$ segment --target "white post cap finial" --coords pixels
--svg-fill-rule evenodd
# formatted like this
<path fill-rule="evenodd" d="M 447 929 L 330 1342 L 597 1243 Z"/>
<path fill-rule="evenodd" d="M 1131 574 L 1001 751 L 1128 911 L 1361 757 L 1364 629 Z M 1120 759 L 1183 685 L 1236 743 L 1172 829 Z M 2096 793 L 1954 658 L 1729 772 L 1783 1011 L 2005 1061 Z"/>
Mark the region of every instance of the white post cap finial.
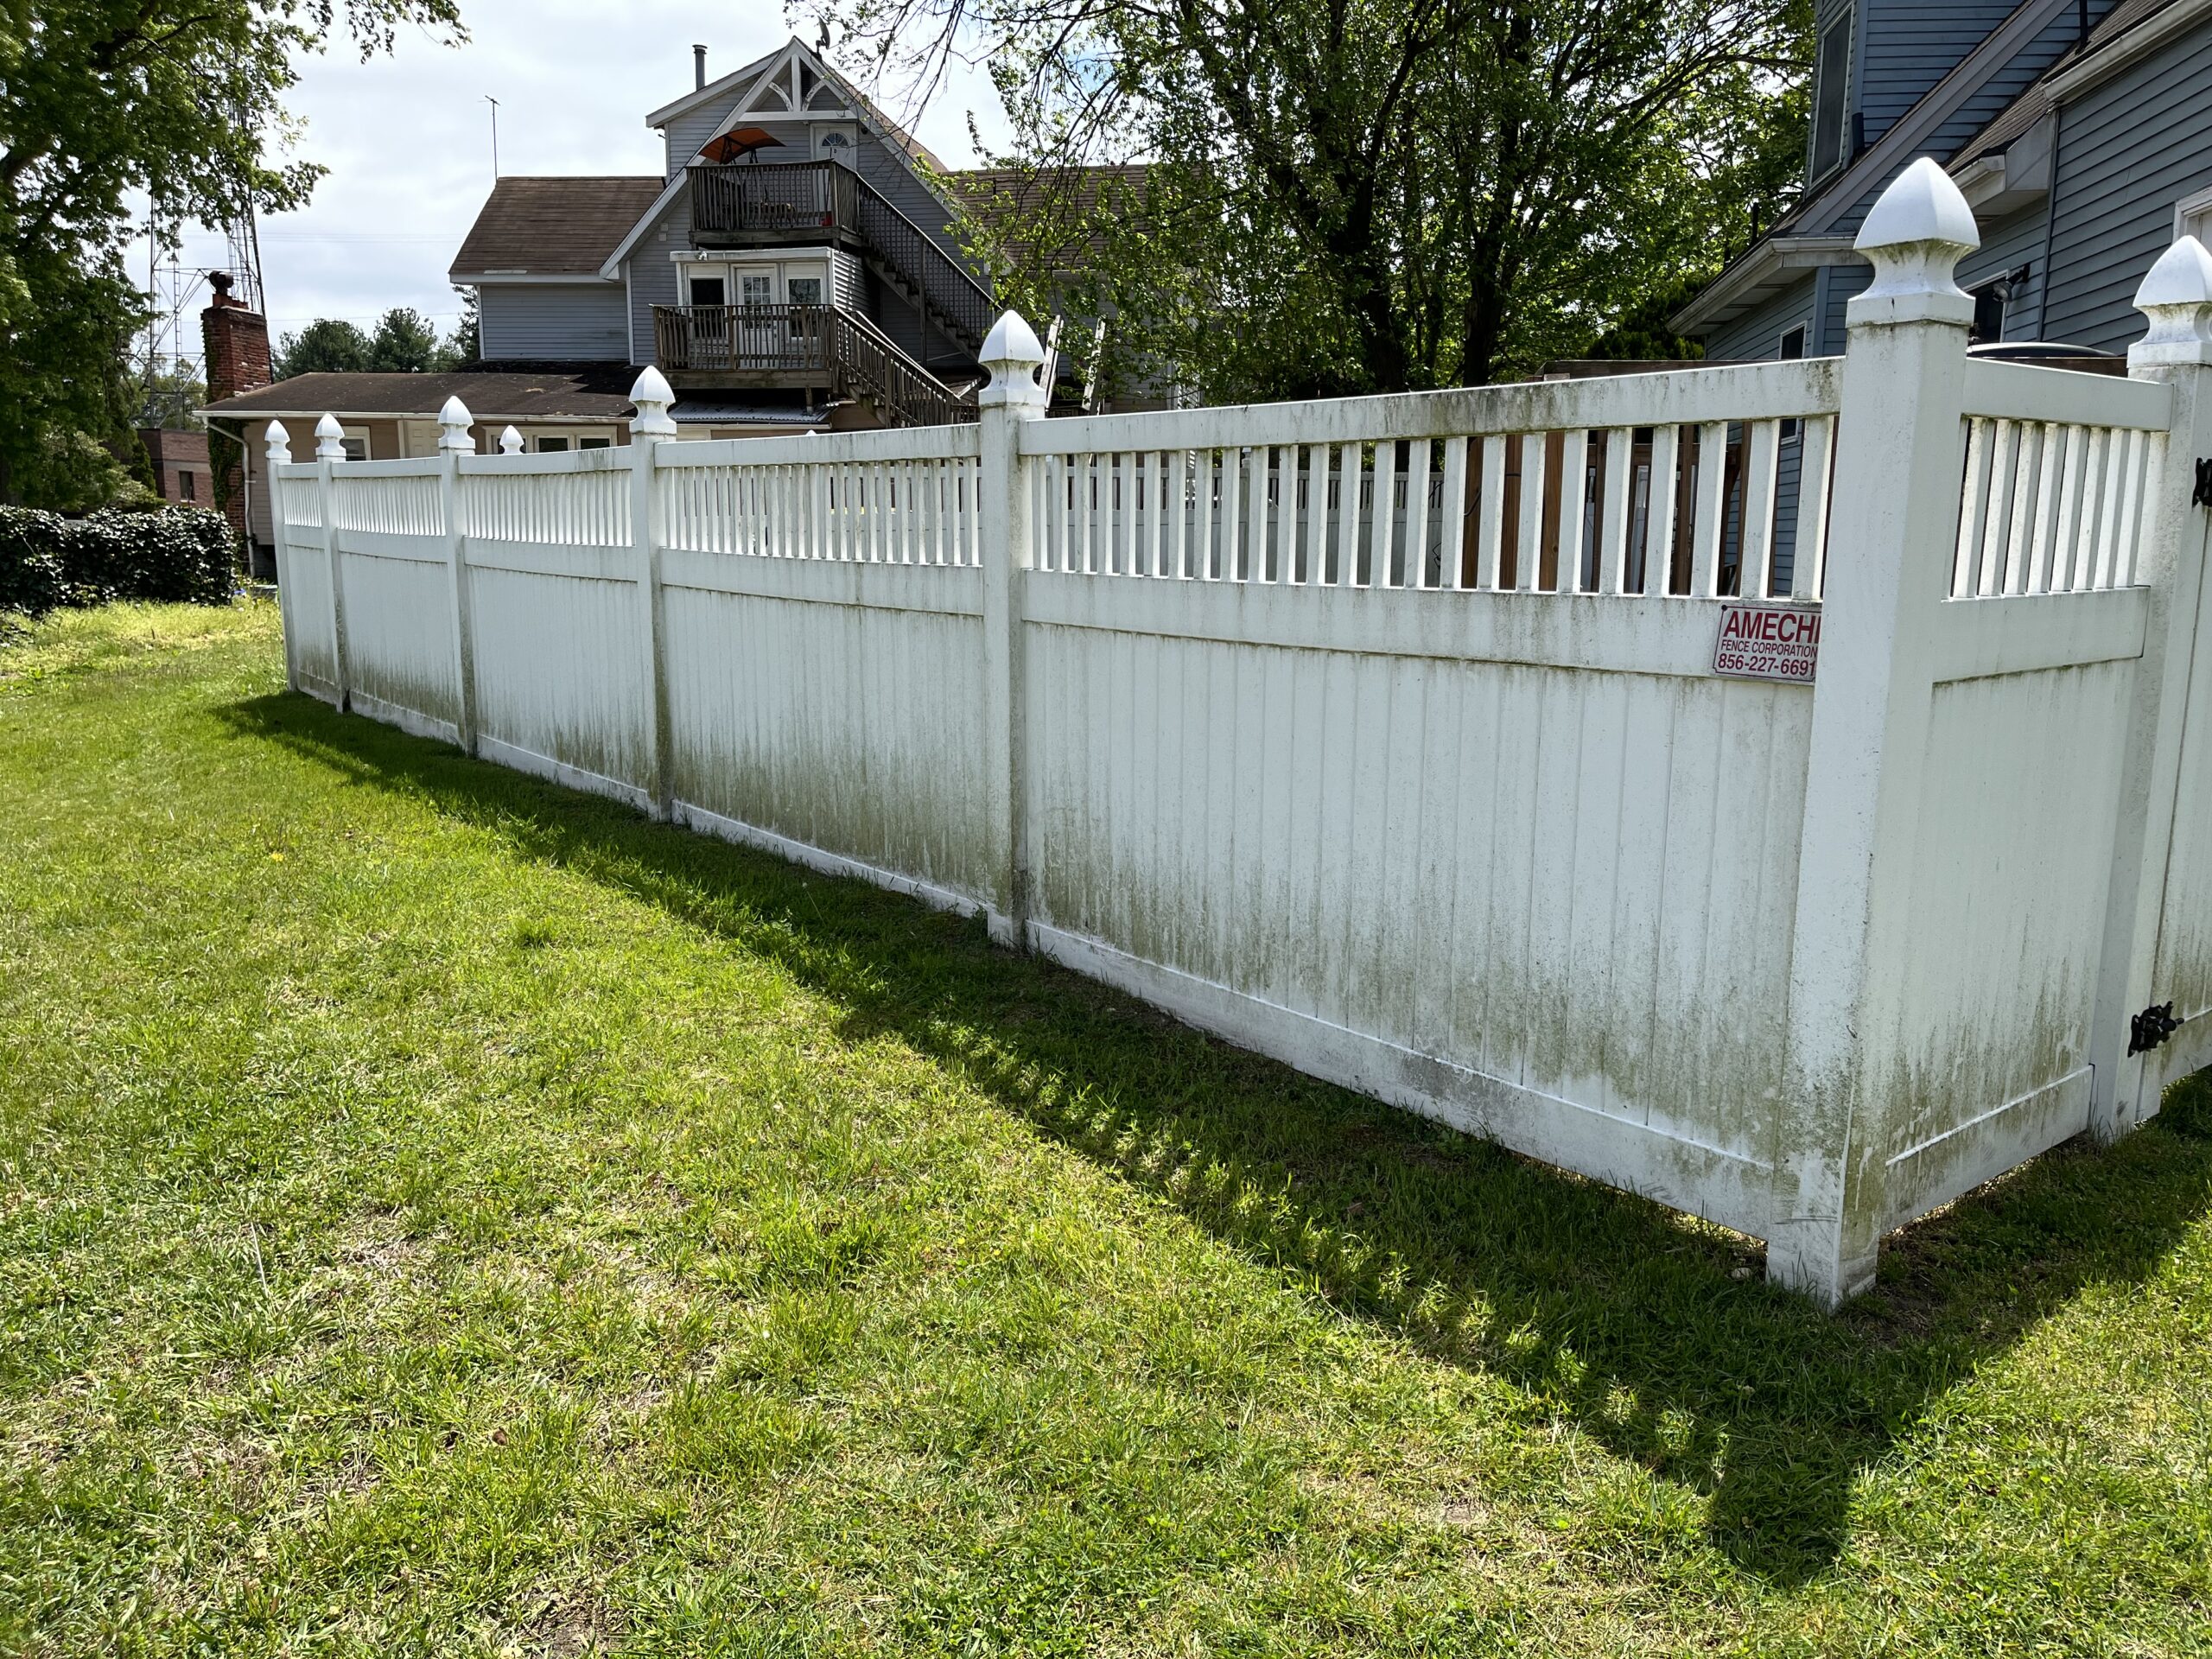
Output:
<path fill-rule="evenodd" d="M 281 422 L 270 421 L 265 431 L 266 456 L 269 461 L 275 464 L 286 464 L 291 461 L 289 432 Z"/>
<path fill-rule="evenodd" d="M 342 427 L 334 414 L 326 413 L 319 421 L 315 430 L 317 440 L 316 460 L 341 461 L 345 459 Z"/>
<path fill-rule="evenodd" d="M 439 413 L 438 421 L 441 429 L 439 446 L 442 450 L 474 451 L 475 445 L 469 430 L 473 422 L 473 416 L 457 395 L 448 396 Z"/>
<path fill-rule="evenodd" d="M 1965 325 L 1972 321 L 1974 302 L 1955 284 L 1952 273 L 1959 258 L 1980 245 L 1971 207 L 1942 165 L 1924 156 L 1910 165 L 1882 194 L 1865 220 L 1853 245 L 1875 265 L 1873 283 L 1847 305 L 1847 321 L 1852 327 L 1929 321 Z"/>
<path fill-rule="evenodd" d="M 1045 363 L 1045 351 L 1033 329 L 1019 314 L 1009 309 L 1001 315 L 985 340 L 978 359 L 991 373 L 991 381 L 977 398 L 981 407 L 1044 408 L 1048 401 L 1049 390 L 1038 383 L 1037 372 Z"/>
<path fill-rule="evenodd" d="M 516 454 L 524 452 L 524 443 L 523 437 L 512 423 L 504 428 L 499 438 L 499 446 L 501 452 L 506 454 Z"/>
<path fill-rule="evenodd" d="M 2164 364 L 2212 364 L 2212 255 L 2195 236 L 2183 236 L 2151 266 L 2133 302 L 2150 320 L 2145 337 L 2131 346 L 2128 355 L 2130 368 Z"/>
<path fill-rule="evenodd" d="M 668 382 L 656 366 L 645 366 L 635 383 L 629 396 L 638 412 L 631 423 L 633 435 L 662 437 L 675 436 L 678 429 L 669 410 L 675 398 Z"/>

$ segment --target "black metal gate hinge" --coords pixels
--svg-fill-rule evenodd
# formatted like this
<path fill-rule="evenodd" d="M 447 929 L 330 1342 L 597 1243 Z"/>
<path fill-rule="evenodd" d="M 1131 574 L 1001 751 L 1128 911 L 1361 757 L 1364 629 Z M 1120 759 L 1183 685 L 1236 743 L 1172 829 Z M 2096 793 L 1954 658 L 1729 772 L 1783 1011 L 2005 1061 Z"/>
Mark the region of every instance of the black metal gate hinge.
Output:
<path fill-rule="evenodd" d="M 2183 1022 L 2173 1016 L 2173 1003 L 2170 1001 L 2152 1006 L 2133 1016 L 2131 1022 L 2131 1040 L 2127 1052 L 2130 1057 L 2152 1051 L 2163 1045 Z"/>
<path fill-rule="evenodd" d="M 2192 507 L 2212 505 L 2212 458 L 2199 458 L 2195 461 L 2194 486 L 2191 499 Z"/>

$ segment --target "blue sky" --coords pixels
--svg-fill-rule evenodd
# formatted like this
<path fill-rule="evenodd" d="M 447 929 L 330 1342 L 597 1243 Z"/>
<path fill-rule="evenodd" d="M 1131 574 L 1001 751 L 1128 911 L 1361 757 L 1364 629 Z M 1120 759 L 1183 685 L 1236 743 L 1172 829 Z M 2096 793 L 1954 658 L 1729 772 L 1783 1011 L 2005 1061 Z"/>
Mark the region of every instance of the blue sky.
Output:
<path fill-rule="evenodd" d="M 707 44 L 710 77 L 736 68 L 790 35 L 779 7 L 768 3 L 683 7 L 661 0 L 462 0 L 472 41 L 461 48 L 441 48 L 421 35 L 403 38 L 395 54 L 361 64 L 343 50 L 306 60 L 289 105 L 305 124 L 296 152 L 329 168 L 308 208 L 264 220 L 260 238 L 272 335 L 293 331 L 318 316 L 346 317 L 367 327 L 388 306 L 411 305 L 448 328 L 460 303 L 443 275 L 492 183 L 491 111 L 485 94 L 498 98 L 500 170 L 537 175 L 653 173 L 661 166 L 658 137 L 644 125 L 644 114 L 690 88 L 692 41 Z M 941 91 L 917 122 L 919 137 L 950 166 L 970 165 L 969 111 L 991 139 L 1005 128 L 988 79 L 969 69 Z M 224 264 L 222 238 L 197 232 L 188 236 L 181 262 L 187 270 Z M 187 309 L 185 341 L 195 353 L 202 289 Z M 132 270 L 145 270 L 143 245 L 132 253 Z"/>

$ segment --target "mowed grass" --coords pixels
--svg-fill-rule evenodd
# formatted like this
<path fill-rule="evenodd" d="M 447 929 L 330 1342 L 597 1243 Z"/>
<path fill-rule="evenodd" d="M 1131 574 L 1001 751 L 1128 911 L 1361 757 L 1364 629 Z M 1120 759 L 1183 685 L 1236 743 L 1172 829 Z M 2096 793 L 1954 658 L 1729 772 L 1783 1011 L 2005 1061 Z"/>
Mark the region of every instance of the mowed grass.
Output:
<path fill-rule="evenodd" d="M 2212 1103 L 2185 1087 L 2156 1124 L 2111 1150 L 2066 1149 L 1892 1242 L 1878 1291 L 1834 1319 L 1763 1285 L 1755 1244 L 1511 1157 L 1205 1039 L 1065 973 L 990 949 L 975 925 L 669 829 L 283 693 L 274 613 L 123 609 L 60 618 L 0 650 L 0 1651 L 31 1654 L 2150 1654 L 2212 1652 Z"/>

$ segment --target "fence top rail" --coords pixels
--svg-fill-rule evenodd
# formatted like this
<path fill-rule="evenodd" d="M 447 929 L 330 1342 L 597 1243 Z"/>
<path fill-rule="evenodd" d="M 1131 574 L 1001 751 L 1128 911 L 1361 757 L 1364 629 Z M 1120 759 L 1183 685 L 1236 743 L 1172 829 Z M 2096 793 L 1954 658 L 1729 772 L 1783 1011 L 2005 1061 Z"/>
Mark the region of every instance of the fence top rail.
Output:
<path fill-rule="evenodd" d="M 785 466 L 812 463 L 856 464 L 911 461 L 972 460 L 981 456 L 981 440 L 978 427 L 964 423 L 792 436 L 725 439 L 660 444 L 655 451 L 655 465 L 661 469 L 738 466 Z"/>
<path fill-rule="evenodd" d="M 538 454 L 462 454 L 459 467 L 463 475 L 494 475 L 519 476 L 627 471 L 629 451 L 626 445 L 600 448 Z"/>
<path fill-rule="evenodd" d="M 1840 357 L 1314 401 L 1069 418 L 1027 423 L 1021 430 L 1022 453 L 1036 455 L 1249 445 L 1336 442 L 1815 416 L 1835 413 L 1840 403 Z"/>
<path fill-rule="evenodd" d="M 340 480 L 359 478 L 376 479 L 435 477 L 441 468 L 441 461 L 435 455 L 380 461 L 340 461 L 335 464 L 334 475 Z M 277 466 L 275 475 L 281 478 L 314 479 L 321 464 L 314 459 L 302 459 Z"/>
<path fill-rule="evenodd" d="M 2164 431 L 2171 425 L 2172 393 L 2164 383 L 1996 360 L 1969 359 L 1965 371 L 1965 414 L 1975 417 Z"/>

